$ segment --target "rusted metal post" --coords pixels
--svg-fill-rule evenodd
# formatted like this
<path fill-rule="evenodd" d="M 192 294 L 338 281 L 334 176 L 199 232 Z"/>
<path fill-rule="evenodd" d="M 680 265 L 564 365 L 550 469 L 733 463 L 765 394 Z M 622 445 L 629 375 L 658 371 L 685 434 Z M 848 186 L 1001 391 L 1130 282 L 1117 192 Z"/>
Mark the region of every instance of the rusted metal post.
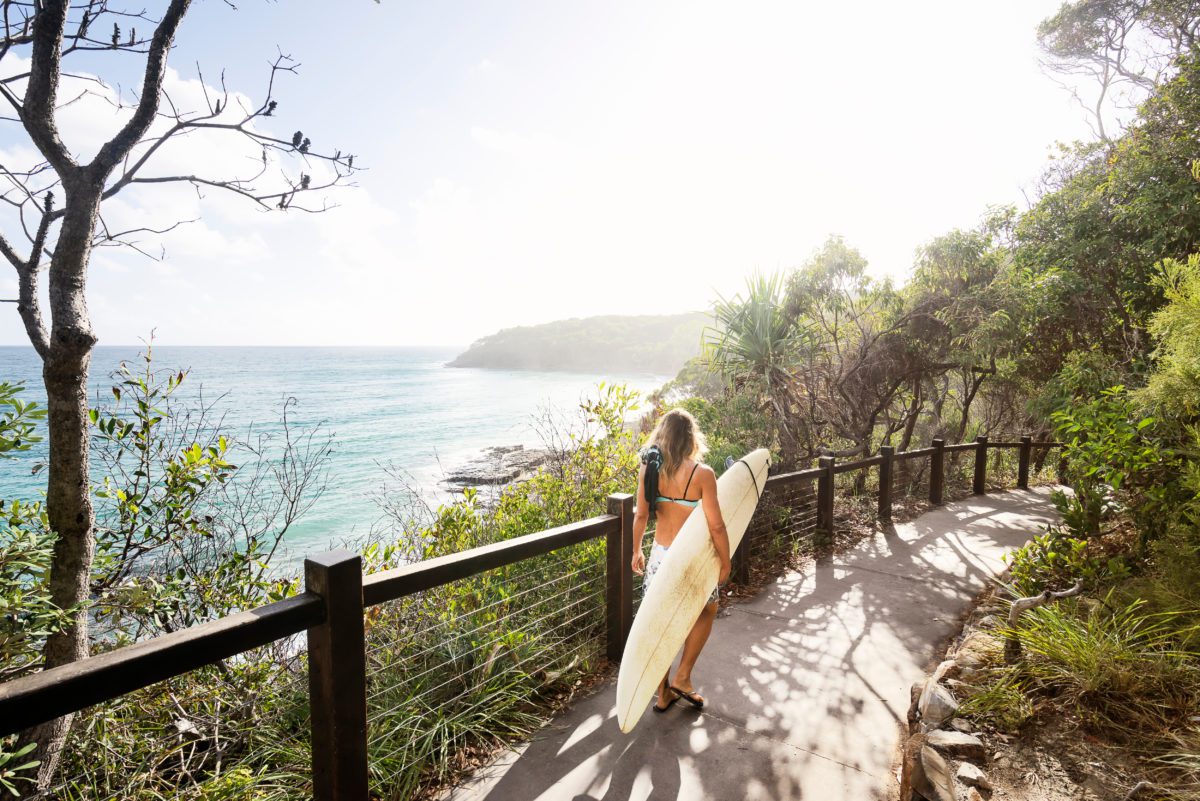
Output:
<path fill-rule="evenodd" d="M 975 464 L 974 469 L 973 494 L 980 495 L 986 493 L 986 479 L 987 449 L 988 437 L 981 435 L 976 438 Z"/>
<path fill-rule="evenodd" d="M 1029 434 L 1020 438 L 1018 488 L 1023 489 L 1028 489 L 1031 457 L 1031 448 L 1032 438 Z"/>
<path fill-rule="evenodd" d="M 634 495 L 621 493 L 609 495 L 607 511 L 618 518 L 617 525 L 610 530 L 606 540 L 607 572 L 606 605 L 607 631 L 607 657 L 613 662 L 619 661 L 632 623 L 632 555 L 634 546 L 632 530 Z"/>
<path fill-rule="evenodd" d="M 932 442 L 933 452 L 930 457 L 929 498 L 931 504 L 937 506 L 943 504 L 945 441 L 941 438 L 934 438 Z"/>
<path fill-rule="evenodd" d="M 361 558 L 344 550 L 336 550 L 305 559 L 305 589 L 322 597 L 326 611 L 324 624 L 308 629 L 308 645 L 313 793 L 314 801 L 368 801 L 365 640 Z"/>
<path fill-rule="evenodd" d="M 834 515 L 834 487 L 835 465 L 836 461 L 834 457 L 825 456 L 818 459 L 818 467 L 823 471 L 818 479 L 818 528 L 822 535 L 828 538 L 828 542 L 832 543 L 835 528 Z"/>
<path fill-rule="evenodd" d="M 880 456 L 882 460 L 879 465 L 879 481 L 878 518 L 883 521 L 890 521 L 892 516 L 892 483 L 894 452 L 894 446 L 885 445 L 880 447 Z"/>

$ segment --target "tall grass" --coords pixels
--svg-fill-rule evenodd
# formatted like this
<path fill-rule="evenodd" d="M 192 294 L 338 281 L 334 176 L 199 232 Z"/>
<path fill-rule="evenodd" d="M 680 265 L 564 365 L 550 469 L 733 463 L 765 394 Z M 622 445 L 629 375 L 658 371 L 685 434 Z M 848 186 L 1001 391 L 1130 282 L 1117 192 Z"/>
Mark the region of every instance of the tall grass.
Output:
<path fill-rule="evenodd" d="M 1026 614 L 1016 629 L 1027 655 L 1020 672 L 1041 688 L 1051 691 L 1075 708 L 1085 723 L 1135 738 L 1164 737 L 1189 725 L 1188 719 L 1200 706 L 1200 655 L 1180 644 L 1197 630 L 1177 612 L 1147 612 L 1145 602 L 1139 599 L 1112 608 L 1112 593 L 1101 603 L 1081 603 L 1073 600 L 1042 607 Z"/>

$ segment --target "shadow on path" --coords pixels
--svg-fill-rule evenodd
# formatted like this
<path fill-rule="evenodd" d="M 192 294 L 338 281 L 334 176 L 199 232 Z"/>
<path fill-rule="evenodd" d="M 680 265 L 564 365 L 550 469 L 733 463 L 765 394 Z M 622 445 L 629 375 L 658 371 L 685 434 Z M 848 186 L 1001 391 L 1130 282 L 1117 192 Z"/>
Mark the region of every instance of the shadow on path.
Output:
<path fill-rule="evenodd" d="M 695 673 L 699 690 L 711 700 L 702 714 L 678 704 L 663 716 L 647 712 L 631 735 L 621 734 L 615 720 L 613 680 L 605 683 L 546 727 L 523 749 L 509 753 L 448 795 L 449 801 L 626 801 L 691 799 L 869 799 L 895 796 L 893 762 L 912 683 L 922 677 L 937 645 L 958 629 L 958 618 L 986 583 L 1005 568 L 1001 557 L 1055 518 L 1048 487 L 969 498 L 931 511 L 912 522 L 888 527 L 852 550 L 800 573 L 787 573 L 752 600 L 732 605 L 718 622 Z"/>

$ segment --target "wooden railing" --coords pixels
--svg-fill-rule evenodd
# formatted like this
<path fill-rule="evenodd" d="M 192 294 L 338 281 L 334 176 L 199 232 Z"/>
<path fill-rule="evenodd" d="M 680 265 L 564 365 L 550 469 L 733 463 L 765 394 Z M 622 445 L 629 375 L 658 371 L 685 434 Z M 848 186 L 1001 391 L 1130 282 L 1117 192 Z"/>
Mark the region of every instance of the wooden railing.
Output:
<path fill-rule="evenodd" d="M 294 597 L 0 684 L 0 738 L 268 644 L 302 634 L 307 635 L 313 791 L 317 801 L 365 801 L 368 797 L 367 719 L 364 618 L 367 608 L 604 536 L 606 545 L 606 656 L 619 661 L 633 618 L 632 531 L 634 497 L 630 494 L 609 495 L 607 514 L 565 526 L 365 576 L 360 556 L 338 549 L 304 560 L 305 591 Z M 757 539 L 764 531 L 792 538 L 835 532 L 835 475 L 878 469 L 878 518 L 891 520 L 894 466 L 901 460 L 930 459 L 928 502 L 942 504 L 945 453 L 975 451 L 973 492 L 986 492 L 988 450 L 1019 448 L 1018 487 L 1027 489 L 1032 450 L 1057 446 L 1048 442 L 992 442 L 981 436 L 974 442 L 948 446 L 934 439 L 932 447 L 898 454 L 885 445 L 877 456 L 846 462 L 823 456 L 816 468 L 772 476 L 765 482 L 763 501 L 734 560 L 733 579 L 745 581 Z M 817 484 L 815 523 L 810 521 L 813 483 Z"/>

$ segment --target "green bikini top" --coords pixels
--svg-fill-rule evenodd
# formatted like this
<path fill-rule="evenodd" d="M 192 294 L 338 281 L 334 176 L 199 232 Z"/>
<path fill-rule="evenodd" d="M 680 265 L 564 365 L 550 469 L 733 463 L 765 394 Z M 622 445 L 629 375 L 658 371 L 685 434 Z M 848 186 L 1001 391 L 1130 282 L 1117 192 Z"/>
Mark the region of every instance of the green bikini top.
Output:
<path fill-rule="evenodd" d="M 693 508 L 697 507 L 700 501 L 698 500 L 689 500 L 685 497 L 675 498 L 671 498 L 659 495 L 655 499 L 655 503 L 665 502 L 669 502 Z M 698 466 L 698 462 L 694 467 L 683 492 L 683 496 L 686 496 L 688 488 L 690 488 L 690 483 Z"/>

